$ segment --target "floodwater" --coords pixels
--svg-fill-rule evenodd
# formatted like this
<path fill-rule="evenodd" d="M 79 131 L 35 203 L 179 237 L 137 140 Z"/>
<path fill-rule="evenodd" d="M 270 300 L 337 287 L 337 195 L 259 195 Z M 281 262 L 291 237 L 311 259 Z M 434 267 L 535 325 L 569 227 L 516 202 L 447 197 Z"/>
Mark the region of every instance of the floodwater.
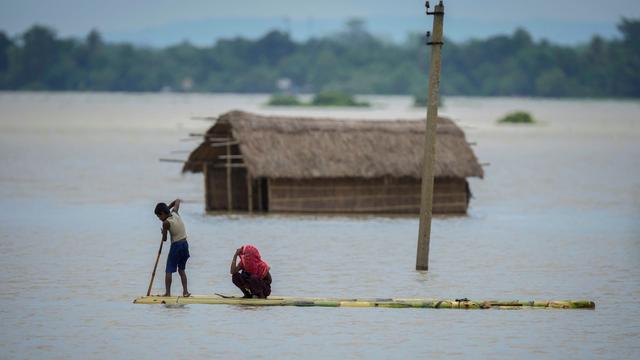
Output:
<path fill-rule="evenodd" d="M 256 216 L 206 216 L 203 211 L 202 175 L 180 175 L 180 164 L 159 162 L 159 158 L 184 159 L 197 144 L 187 134 L 204 131 L 211 123 L 190 117 L 216 115 L 231 109 L 276 113 L 362 118 L 419 118 L 425 110 L 411 108 L 409 97 L 366 97 L 376 105 L 371 109 L 306 109 L 264 108 L 266 96 L 228 95 L 35 93 L 0 93 L 0 279 L 0 359 L 315 358 L 478 358 L 637 359 L 640 354 L 640 103 L 636 101 L 537 100 L 504 98 L 447 98 L 442 112 L 460 123 L 482 164 L 487 162 L 485 179 L 470 181 L 474 196 L 468 216 L 434 219 L 429 273 L 414 271 L 418 223 L 416 218 Z M 227 273 L 233 250 L 244 243 L 256 244 L 272 267 L 274 295 L 346 297 L 431 297 L 489 299 L 593 299 L 597 304 L 595 311 L 530 310 L 498 311 L 356 308 L 259 308 L 195 305 L 174 307 L 131 304 L 133 299 L 145 293 L 160 239 L 160 224 L 151 211 L 157 201 L 170 201 L 178 195 L 186 201 L 181 209 L 187 228 L 192 256 L 187 269 L 192 294 L 236 293 Z M 535 126 L 496 126 L 496 118 L 517 108 L 529 111 L 541 121 Z M 165 248 L 153 292 L 161 293 Z M 174 278 L 173 293 L 181 292 L 178 278 Z"/>

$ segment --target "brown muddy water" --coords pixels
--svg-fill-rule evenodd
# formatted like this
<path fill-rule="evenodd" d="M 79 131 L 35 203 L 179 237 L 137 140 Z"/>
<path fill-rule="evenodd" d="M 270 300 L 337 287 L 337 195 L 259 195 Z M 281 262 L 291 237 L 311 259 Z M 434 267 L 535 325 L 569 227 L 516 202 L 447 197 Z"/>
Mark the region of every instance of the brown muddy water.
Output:
<path fill-rule="evenodd" d="M 640 354 L 640 102 L 623 101 L 536 100 L 495 98 L 446 98 L 444 112 L 462 125 L 481 162 L 487 163 L 485 179 L 470 181 L 474 196 L 468 216 L 434 219 L 429 273 L 414 271 L 418 222 L 416 218 L 256 216 L 208 216 L 203 213 L 202 175 L 181 175 L 179 164 L 157 162 L 160 157 L 185 158 L 186 154 L 171 151 L 193 149 L 197 141 L 179 141 L 191 131 L 204 131 L 209 123 L 190 116 L 215 115 L 231 109 L 276 113 L 363 118 L 418 118 L 425 110 L 411 108 L 409 97 L 366 97 L 376 105 L 371 109 L 293 109 L 263 108 L 266 96 L 229 95 L 0 93 L 0 273 L 0 359 L 315 358 L 478 358 L 637 359 Z M 192 254 L 187 270 L 193 294 L 236 293 L 227 273 L 232 251 L 244 243 L 256 244 L 272 267 L 275 295 L 345 297 L 435 297 L 491 299 L 547 299 L 590 298 L 598 303 L 595 311 L 528 310 L 524 311 L 468 311 L 419 309 L 251 307 L 191 305 L 176 307 L 133 305 L 132 299 L 145 293 L 160 237 L 160 224 L 152 213 L 155 202 L 179 197 L 188 201 L 182 207 Z M 496 126 L 496 118 L 517 108 L 531 111 L 541 122 L 533 126 Z M 162 291 L 161 277 L 155 281 L 154 293 Z M 180 292 L 179 282 L 174 279 L 174 292 Z"/>

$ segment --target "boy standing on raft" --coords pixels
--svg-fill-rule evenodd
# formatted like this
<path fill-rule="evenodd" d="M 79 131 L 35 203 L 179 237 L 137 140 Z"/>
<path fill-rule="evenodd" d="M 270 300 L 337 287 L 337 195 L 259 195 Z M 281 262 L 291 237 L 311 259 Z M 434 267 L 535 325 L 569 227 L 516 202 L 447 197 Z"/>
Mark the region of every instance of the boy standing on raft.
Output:
<path fill-rule="evenodd" d="M 270 267 L 266 262 L 262 260 L 259 252 L 257 248 L 251 245 L 244 245 L 236 250 L 231 263 L 230 270 L 232 277 L 232 281 L 243 293 L 245 298 L 250 298 L 254 297 L 266 299 L 270 295 L 272 279 L 269 271 Z M 236 263 L 239 256 L 240 262 Z"/>
<path fill-rule="evenodd" d="M 185 270 L 187 261 L 190 256 L 188 246 L 186 232 L 184 224 L 179 214 L 180 200 L 176 199 L 168 205 L 164 203 L 158 203 L 155 208 L 154 212 L 162 223 L 162 241 L 167 241 L 167 233 L 169 233 L 171 238 L 171 246 L 167 258 L 165 280 L 166 291 L 163 296 L 171 296 L 171 291 L 172 275 L 177 269 L 181 279 L 183 290 L 183 296 L 187 297 L 191 295 L 188 291 L 187 284 L 187 279 Z"/>

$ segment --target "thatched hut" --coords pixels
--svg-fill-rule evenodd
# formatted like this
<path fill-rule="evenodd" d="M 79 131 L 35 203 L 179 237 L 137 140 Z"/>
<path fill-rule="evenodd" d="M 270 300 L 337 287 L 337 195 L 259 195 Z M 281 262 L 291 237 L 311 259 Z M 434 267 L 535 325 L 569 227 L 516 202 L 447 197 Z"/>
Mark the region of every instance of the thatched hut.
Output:
<path fill-rule="evenodd" d="M 397 120 L 389 121 L 341 120 L 318 118 L 264 116 L 233 110 L 219 117 L 214 125 L 204 134 L 204 140 L 190 155 L 183 168 L 184 172 L 204 172 L 206 211 L 292 212 L 315 213 L 418 213 L 420 205 L 424 131 L 424 120 Z M 433 213 L 466 213 L 470 196 L 467 177 L 483 177 L 483 170 L 466 140 L 463 131 L 449 119 L 439 118 L 437 127 L 435 178 Z"/>

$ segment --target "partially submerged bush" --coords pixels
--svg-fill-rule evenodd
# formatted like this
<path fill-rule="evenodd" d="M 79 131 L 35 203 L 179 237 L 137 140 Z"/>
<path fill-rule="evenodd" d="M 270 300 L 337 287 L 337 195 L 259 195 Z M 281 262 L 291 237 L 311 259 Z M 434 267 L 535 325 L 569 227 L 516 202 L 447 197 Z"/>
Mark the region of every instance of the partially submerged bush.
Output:
<path fill-rule="evenodd" d="M 498 123 L 521 124 L 528 124 L 535 123 L 534 119 L 529 113 L 522 111 L 517 111 L 508 114 L 498 120 Z"/>
<path fill-rule="evenodd" d="M 313 100 L 311 101 L 310 105 L 315 106 L 336 106 L 359 107 L 368 107 L 371 105 L 367 102 L 360 102 L 356 101 L 352 95 L 342 92 L 338 91 L 322 91 L 314 96 Z"/>
<path fill-rule="evenodd" d="M 267 105 L 274 106 L 298 106 L 305 105 L 294 95 L 273 94 L 268 101 Z"/>

